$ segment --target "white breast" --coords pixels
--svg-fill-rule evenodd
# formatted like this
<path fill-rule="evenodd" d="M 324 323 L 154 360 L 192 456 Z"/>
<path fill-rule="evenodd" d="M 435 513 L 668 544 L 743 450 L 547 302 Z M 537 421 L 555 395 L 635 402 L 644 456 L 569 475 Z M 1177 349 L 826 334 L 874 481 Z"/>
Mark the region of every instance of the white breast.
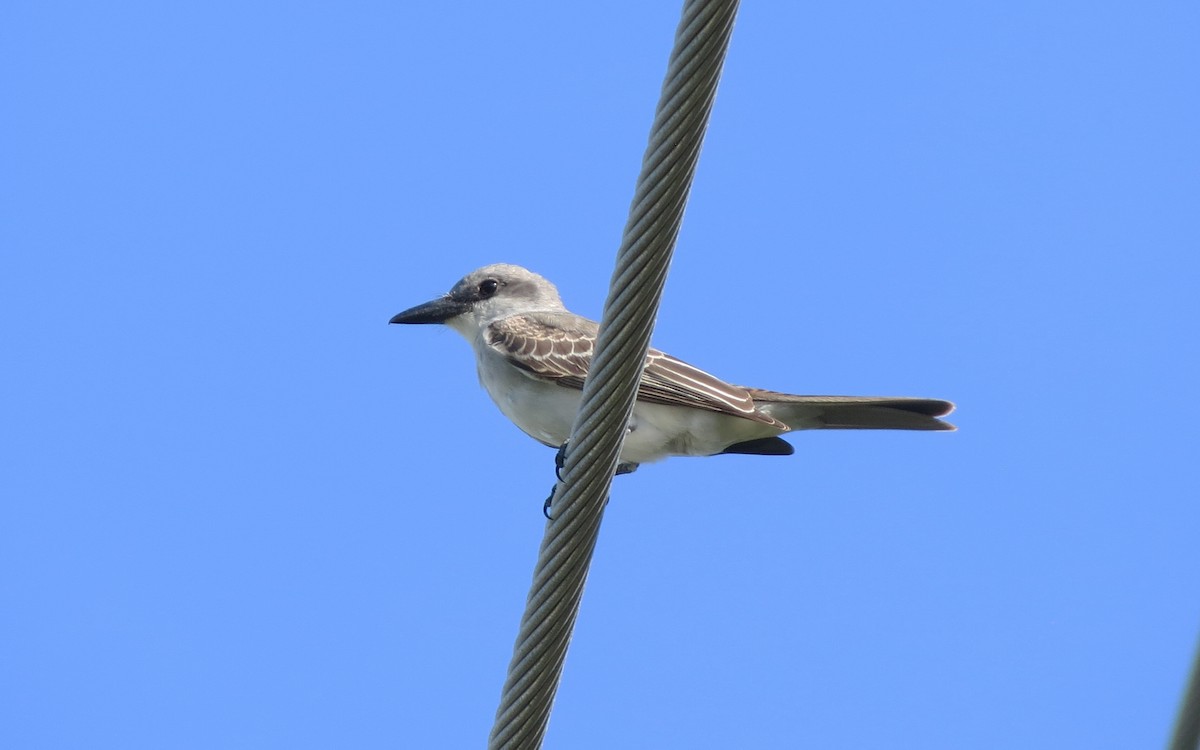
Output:
<path fill-rule="evenodd" d="M 581 392 L 535 378 L 508 363 L 502 356 L 485 346 L 477 351 L 477 365 L 480 382 L 501 411 L 524 432 L 542 443 L 556 447 L 567 440 L 581 400 Z"/>

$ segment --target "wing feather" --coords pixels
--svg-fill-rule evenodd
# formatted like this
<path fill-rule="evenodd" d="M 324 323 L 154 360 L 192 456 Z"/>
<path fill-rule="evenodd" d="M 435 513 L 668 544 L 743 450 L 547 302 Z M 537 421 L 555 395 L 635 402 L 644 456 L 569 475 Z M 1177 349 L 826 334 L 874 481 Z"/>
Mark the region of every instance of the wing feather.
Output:
<path fill-rule="evenodd" d="M 568 313 L 541 312 L 533 314 L 515 315 L 493 322 L 486 330 L 485 339 L 488 345 L 506 357 L 510 363 L 533 376 L 553 382 L 561 386 L 581 390 L 592 360 L 598 328 L 594 322 Z M 643 402 L 698 408 L 786 428 L 780 421 L 756 409 L 753 397 L 747 389 L 727 383 L 691 365 L 651 347 L 648 353 L 637 398 Z"/>

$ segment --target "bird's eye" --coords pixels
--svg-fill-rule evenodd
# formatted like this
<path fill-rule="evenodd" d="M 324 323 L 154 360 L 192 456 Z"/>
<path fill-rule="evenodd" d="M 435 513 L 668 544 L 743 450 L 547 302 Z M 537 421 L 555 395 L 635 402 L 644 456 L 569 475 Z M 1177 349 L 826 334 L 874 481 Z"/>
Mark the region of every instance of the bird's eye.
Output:
<path fill-rule="evenodd" d="M 478 289 L 481 298 L 488 298 L 495 294 L 500 283 L 495 279 L 486 279 L 479 284 Z"/>

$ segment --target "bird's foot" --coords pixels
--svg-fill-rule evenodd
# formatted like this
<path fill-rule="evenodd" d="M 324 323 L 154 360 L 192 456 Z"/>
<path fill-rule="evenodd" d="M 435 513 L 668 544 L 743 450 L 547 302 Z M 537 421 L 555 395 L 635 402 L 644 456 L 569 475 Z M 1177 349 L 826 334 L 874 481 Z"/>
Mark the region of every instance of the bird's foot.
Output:
<path fill-rule="evenodd" d="M 565 465 L 569 441 L 565 441 L 558 447 L 555 457 L 555 473 L 556 477 L 560 482 L 563 480 L 562 471 Z M 551 509 L 555 494 L 558 484 L 552 486 L 550 494 L 546 499 L 543 505 L 543 514 L 548 520 L 552 520 Z"/>
<path fill-rule="evenodd" d="M 638 469 L 639 464 L 630 462 L 623 462 L 618 464 L 614 473 L 614 476 L 633 473 Z"/>
<path fill-rule="evenodd" d="M 557 478 L 561 481 L 563 477 L 561 473 L 565 465 L 565 463 L 569 441 L 566 441 L 559 446 L 555 458 L 555 473 Z"/>

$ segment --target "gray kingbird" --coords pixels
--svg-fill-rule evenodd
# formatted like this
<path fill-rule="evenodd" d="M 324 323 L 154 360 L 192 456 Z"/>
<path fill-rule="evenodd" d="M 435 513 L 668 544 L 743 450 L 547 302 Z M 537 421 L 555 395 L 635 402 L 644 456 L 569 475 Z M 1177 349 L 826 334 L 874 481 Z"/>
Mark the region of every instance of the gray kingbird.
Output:
<path fill-rule="evenodd" d="M 474 350 L 480 382 L 501 411 L 526 434 L 551 448 L 564 446 L 577 413 L 596 342 L 598 324 L 566 310 L 553 283 L 526 269 L 512 264 L 492 264 L 462 277 L 447 294 L 391 317 L 390 324 L 446 324 L 464 336 Z M 799 429 L 858 429 L 955 430 L 954 426 L 937 418 L 952 412 L 954 405 L 948 401 L 918 398 L 794 395 L 730 384 L 652 347 L 646 358 L 642 378 L 620 456 L 624 471 L 672 456 L 707 456 L 719 454 L 791 455 L 795 449 L 778 435 Z"/>

